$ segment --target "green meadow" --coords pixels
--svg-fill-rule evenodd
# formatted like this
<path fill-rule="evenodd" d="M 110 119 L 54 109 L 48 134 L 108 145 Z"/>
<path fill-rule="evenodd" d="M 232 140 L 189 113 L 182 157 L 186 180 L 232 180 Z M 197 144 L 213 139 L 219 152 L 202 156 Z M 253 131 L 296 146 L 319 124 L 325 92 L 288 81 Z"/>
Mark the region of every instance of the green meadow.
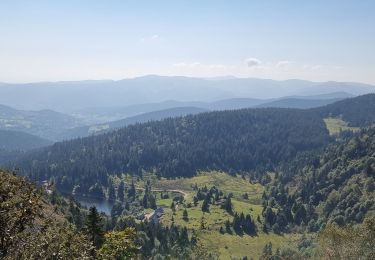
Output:
<path fill-rule="evenodd" d="M 238 176 L 232 176 L 223 172 L 202 172 L 196 176 L 191 178 L 163 179 L 159 179 L 153 174 L 144 175 L 142 180 L 138 180 L 135 184 L 139 187 L 143 187 L 147 180 L 152 184 L 152 189 L 157 198 L 157 205 L 165 208 L 165 213 L 161 219 L 161 223 L 168 226 L 172 224 L 187 228 L 191 234 L 194 232 L 200 240 L 204 248 L 220 259 L 230 259 L 234 258 L 239 259 L 245 256 L 252 257 L 256 259 L 261 255 L 265 244 L 271 242 L 273 246 L 274 250 L 290 245 L 294 245 L 299 239 L 301 235 L 278 235 L 271 233 L 266 233 L 262 232 L 262 212 L 261 197 L 265 188 L 258 183 L 251 183 L 249 179 Z M 232 221 L 233 217 L 218 205 L 210 205 L 209 213 L 202 213 L 202 200 L 196 206 L 192 203 L 195 192 L 194 187 L 201 188 L 205 186 L 208 188 L 214 186 L 226 194 L 233 193 L 232 202 L 234 211 L 239 213 L 250 214 L 257 226 L 259 232 L 256 236 L 229 234 L 220 234 L 220 228 L 223 227 L 226 220 Z M 171 208 L 173 198 L 179 193 L 186 198 L 183 204 L 176 204 L 174 212 Z M 163 190 L 167 191 L 169 195 L 169 199 L 161 199 L 160 195 Z M 188 220 L 184 220 L 183 213 L 186 208 L 188 215 Z M 244 193 L 248 193 L 248 200 L 243 197 Z M 201 228 L 203 221 L 205 228 Z"/>

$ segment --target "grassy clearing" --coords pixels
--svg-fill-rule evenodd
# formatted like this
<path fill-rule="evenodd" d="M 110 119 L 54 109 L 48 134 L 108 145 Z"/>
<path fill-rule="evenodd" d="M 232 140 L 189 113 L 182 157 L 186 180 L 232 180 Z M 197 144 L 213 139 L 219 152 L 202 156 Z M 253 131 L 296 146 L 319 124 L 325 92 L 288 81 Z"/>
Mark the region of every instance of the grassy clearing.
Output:
<path fill-rule="evenodd" d="M 197 207 L 187 208 L 189 219 L 188 221 L 183 220 L 183 214 L 184 206 L 179 206 L 174 215 L 171 209 L 166 209 L 165 213 L 161 220 L 162 225 L 170 225 L 172 222 L 172 215 L 174 220 L 174 224 L 180 226 L 184 226 L 191 230 L 195 231 L 206 249 L 217 256 L 221 259 L 239 259 L 245 256 L 251 257 L 257 260 L 261 254 L 266 243 L 271 242 L 274 250 L 287 246 L 294 247 L 302 235 L 277 235 L 272 233 L 266 234 L 261 231 L 261 224 L 257 222 L 258 228 L 258 235 L 253 237 L 246 235 L 241 236 L 233 234 L 221 234 L 219 231 L 220 227 L 224 225 L 224 221 L 228 220 L 232 221 L 232 216 L 217 206 L 210 206 L 210 213 L 204 213 L 204 218 L 207 229 L 202 231 L 200 228 L 203 214 L 201 210 L 201 202 Z M 250 212 L 250 207 L 246 207 L 253 217 L 259 213 L 261 213 L 261 206 L 257 205 L 250 205 L 254 209 Z M 235 206 L 246 206 L 244 202 L 234 201 Z"/>
<path fill-rule="evenodd" d="M 164 215 L 161 220 L 164 225 L 172 225 L 172 216 L 173 216 L 175 225 L 180 226 L 184 226 L 191 230 L 199 230 L 200 228 L 202 216 L 204 216 L 205 221 L 206 225 L 210 230 L 215 230 L 217 233 L 226 220 L 232 220 L 233 217 L 219 207 L 215 205 L 210 205 L 210 213 L 203 213 L 201 210 L 202 201 L 196 207 L 186 208 L 188 215 L 189 220 L 187 222 L 183 218 L 183 214 L 184 208 L 181 204 L 173 215 L 171 209 L 166 210 Z"/>
<path fill-rule="evenodd" d="M 339 133 L 342 131 L 348 131 L 346 130 L 353 131 L 359 131 L 359 128 L 357 127 L 352 127 L 348 126 L 348 123 L 339 118 L 335 118 L 329 117 L 330 118 L 325 118 L 324 121 L 328 130 L 331 136 Z"/>
<path fill-rule="evenodd" d="M 245 214 L 250 214 L 252 218 L 256 219 L 258 215 L 259 216 L 262 216 L 262 212 L 263 208 L 262 205 L 253 204 L 242 201 L 234 200 L 232 201 L 233 207 L 235 212 L 242 212 Z"/>
<path fill-rule="evenodd" d="M 203 172 L 196 176 L 191 178 L 180 178 L 172 180 L 164 179 L 158 179 L 155 175 L 149 174 L 144 174 L 142 180 L 138 179 L 135 183 L 137 187 L 144 187 L 146 181 L 150 181 L 153 192 L 156 196 L 156 200 L 157 206 L 161 206 L 165 208 L 165 212 L 160 221 L 164 225 L 168 226 L 173 223 L 178 226 L 185 227 L 197 234 L 207 251 L 214 253 L 221 259 L 230 259 L 234 258 L 238 259 L 244 256 L 252 257 L 256 260 L 260 256 L 266 243 L 271 242 L 274 249 L 288 245 L 294 245 L 295 241 L 299 239 L 299 235 L 291 236 L 287 235 L 281 236 L 270 233 L 266 234 L 262 232 L 262 224 L 258 222 L 258 215 L 261 222 L 263 221 L 261 199 L 264 189 L 263 185 L 250 183 L 249 179 L 238 176 L 232 176 L 222 172 Z M 234 217 L 217 205 L 210 205 L 210 213 L 204 213 L 201 211 L 203 201 L 199 201 L 198 205 L 194 206 L 192 202 L 196 192 L 193 188 L 196 186 L 201 188 L 205 186 L 208 188 L 215 186 L 226 194 L 233 193 L 232 200 L 234 211 L 239 213 L 250 214 L 254 220 L 258 228 L 258 235 L 254 237 L 246 235 L 241 236 L 232 234 L 222 234 L 218 231 L 223 227 L 226 220 L 232 221 Z M 187 195 L 183 204 L 177 206 L 174 213 L 170 207 L 174 196 L 182 195 L 175 191 L 180 191 Z M 168 190 L 169 198 L 162 200 L 160 196 L 163 190 Z M 188 213 L 188 221 L 183 219 L 183 214 L 185 207 Z M 202 216 L 204 216 L 205 230 L 201 229 Z M 131 181 L 131 176 L 123 176 L 127 182 Z M 243 197 L 244 193 L 248 193 L 248 200 Z M 192 207 L 187 207 L 189 203 Z"/>
<path fill-rule="evenodd" d="M 221 259 L 241 259 L 245 256 L 251 257 L 254 259 L 258 259 L 262 254 L 263 248 L 266 243 L 271 242 L 273 246 L 273 250 L 287 246 L 294 246 L 301 236 L 299 235 L 286 235 L 282 236 L 280 235 L 259 233 L 258 236 L 253 237 L 245 235 L 245 236 L 232 235 L 228 234 L 221 234 L 217 232 L 213 231 L 205 231 L 200 234 L 201 240 L 208 251 L 213 252 Z"/>
<path fill-rule="evenodd" d="M 215 186 L 227 194 L 232 193 L 236 199 L 241 200 L 244 193 L 246 193 L 250 196 L 248 201 L 254 204 L 261 204 L 261 196 L 264 190 L 263 186 L 259 184 L 254 184 L 250 183 L 248 179 L 239 177 L 241 176 L 231 176 L 223 172 L 216 172 L 203 172 L 196 176 L 191 178 L 178 178 L 173 180 L 167 179 L 162 179 L 158 180 L 154 175 L 144 175 L 144 181 L 150 181 L 154 189 L 179 190 L 183 191 L 189 194 L 195 193 L 193 189 L 194 186 L 203 187 L 205 186 L 210 187 Z M 193 197 L 189 195 L 190 199 Z M 139 185 L 143 185 L 141 182 Z"/>

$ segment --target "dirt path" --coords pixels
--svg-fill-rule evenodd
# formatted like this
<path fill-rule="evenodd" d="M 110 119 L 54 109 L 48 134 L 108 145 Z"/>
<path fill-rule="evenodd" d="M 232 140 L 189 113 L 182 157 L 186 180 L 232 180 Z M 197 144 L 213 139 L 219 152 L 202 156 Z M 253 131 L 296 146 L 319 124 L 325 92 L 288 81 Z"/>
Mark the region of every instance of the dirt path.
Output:
<path fill-rule="evenodd" d="M 175 189 L 151 189 L 152 192 L 162 192 L 164 191 L 169 192 L 173 192 L 182 194 L 185 200 L 188 198 L 189 194 L 181 190 Z M 144 190 L 144 188 L 136 187 L 137 190 Z"/>

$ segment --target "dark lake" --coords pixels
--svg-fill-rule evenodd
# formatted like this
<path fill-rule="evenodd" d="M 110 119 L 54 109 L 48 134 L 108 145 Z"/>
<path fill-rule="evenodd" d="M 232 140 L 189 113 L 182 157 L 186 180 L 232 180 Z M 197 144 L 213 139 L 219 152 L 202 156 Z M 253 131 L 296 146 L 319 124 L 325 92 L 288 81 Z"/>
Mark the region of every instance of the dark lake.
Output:
<path fill-rule="evenodd" d="M 113 207 L 113 203 L 108 201 L 104 199 L 103 200 L 97 199 L 87 198 L 89 197 L 74 196 L 74 199 L 79 202 L 82 206 L 86 206 L 88 208 L 92 207 L 90 206 L 95 206 L 99 212 L 104 212 L 105 214 L 110 215 L 112 207 Z"/>
<path fill-rule="evenodd" d="M 59 191 L 62 194 L 68 197 L 73 197 L 75 201 L 79 202 L 82 206 L 89 208 L 93 206 L 97 207 L 98 212 L 102 212 L 108 215 L 110 215 L 112 207 L 113 207 L 114 203 L 109 201 L 105 199 L 95 198 L 89 197 L 87 196 L 73 195 L 70 193 Z"/>

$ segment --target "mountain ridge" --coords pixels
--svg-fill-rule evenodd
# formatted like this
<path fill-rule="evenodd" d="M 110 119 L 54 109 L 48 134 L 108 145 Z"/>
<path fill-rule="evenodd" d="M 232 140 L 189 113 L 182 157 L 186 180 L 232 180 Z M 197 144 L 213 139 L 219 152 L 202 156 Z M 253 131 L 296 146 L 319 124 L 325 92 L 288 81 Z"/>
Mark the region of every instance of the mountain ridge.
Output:
<path fill-rule="evenodd" d="M 344 91 L 354 95 L 359 95 L 375 91 L 375 87 L 369 84 L 341 82 L 313 82 L 302 80 L 279 81 L 263 79 L 245 78 L 210 80 L 198 78 L 157 76 L 156 75 L 115 81 L 108 80 L 100 81 L 76 81 L 0 85 L 0 103 L 12 106 L 18 109 L 35 110 L 46 108 L 61 112 L 69 112 L 86 107 L 116 105 L 114 106 L 159 102 L 165 100 L 194 101 L 215 101 L 226 98 L 250 97 L 259 99 L 276 98 L 294 95 L 314 95 L 340 91 Z M 86 97 L 83 101 L 82 96 Z"/>

